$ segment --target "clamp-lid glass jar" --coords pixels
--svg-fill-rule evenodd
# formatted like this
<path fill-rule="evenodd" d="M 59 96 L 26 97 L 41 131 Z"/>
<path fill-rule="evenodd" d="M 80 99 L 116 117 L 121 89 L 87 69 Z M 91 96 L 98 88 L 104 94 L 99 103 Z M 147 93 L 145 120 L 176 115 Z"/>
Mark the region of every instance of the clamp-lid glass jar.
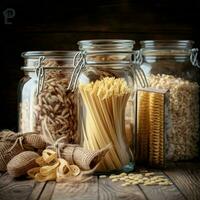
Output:
<path fill-rule="evenodd" d="M 19 87 L 19 132 L 28 132 L 35 131 L 41 134 L 48 135 L 48 138 L 54 141 L 65 135 L 69 143 L 76 143 L 78 139 L 77 134 L 77 115 L 76 94 L 73 92 L 67 92 L 67 89 L 70 77 L 73 70 L 73 61 L 74 55 L 78 52 L 66 51 L 33 51 L 22 53 L 22 56 L 25 60 L 25 65 L 22 69 L 25 75 L 20 82 Z"/>
<path fill-rule="evenodd" d="M 116 170 L 132 171 L 134 167 L 134 115 L 134 107 L 135 85 L 132 65 L 132 61 L 134 41 L 128 40 L 87 40 L 78 42 L 80 53 L 75 59 L 77 66 L 72 79 L 74 82 L 74 87 L 75 89 L 77 80 L 78 92 L 79 126 L 78 130 L 81 135 L 81 142 L 82 146 L 88 149 L 95 150 L 101 149 L 112 143 L 110 151 L 106 155 L 98 169 L 98 171 L 105 172 Z"/>
<path fill-rule="evenodd" d="M 150 87 L 156 88 L 169 89 L 170 115 L 168 121 L 169 119 L 172 125 L 168 127 L 170 130 L 166 132 L 166 160 L 171 160 L 175 161 L 192 159 L 198 156 L 199 132 L 199 94 L 200 74 L 200 70 L 198 67 L 197 55 L 198 49 L 193 49 L 194 42 L 189 40 L 170 40 L 166 41 L 160 40 L 154 41 L 141 41 L 141 53 L 143 60 L 141 67 L 147 76 Z"/>

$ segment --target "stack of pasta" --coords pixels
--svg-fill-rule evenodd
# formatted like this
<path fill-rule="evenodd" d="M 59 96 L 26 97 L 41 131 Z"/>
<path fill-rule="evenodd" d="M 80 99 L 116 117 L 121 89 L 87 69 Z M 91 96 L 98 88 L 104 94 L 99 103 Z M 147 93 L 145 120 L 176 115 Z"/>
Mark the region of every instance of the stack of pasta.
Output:
<path fill-rule="evenodd" d="M 147 89 L 139 89 L 137 92 L 137 149 L 137 160 L 143 163 L 147 163 L 155 167 L 163 167 L 165 159 L 165 137 L 166 133 L 165 129 L 167 120 L 165 120 L 168 107 L 167 105 L 168 91 L 159 89 L 145 88 Z"/>
<path fill-rule="evenodd" d="M 111 149 L 107 154 L 99 169 L 100 171 L 105 170 L 110 170 L 121 169 L 125 165 L 129 163 L 131 158 L 127 143 L 127 140 L 125 134 L 125 111 L 126 105 L 131 93 L 131 89 L 127 85 L 126 81 L 122 78 L 106 77 L 100 80 L 86 84 L 79 85 L 79 90 L 86 110 L 85 115 L 85 123 L 82 123 L 81 128 L 82 133 L 84 138 L 83 146 L 88 149 L 97 150 L 102 148 L 111 143 L 113 147 Z"/>
<path fill-rule="evenodd" d="M 149 158 L 149 136 L 150 132 L 149 123 L 149 92 L 145 92 L 139 91 L 137 93 L 137 120 L 137 137 L 136 141 L 137 147 L 137 158 L 140 162 L 145 163 Z"/>

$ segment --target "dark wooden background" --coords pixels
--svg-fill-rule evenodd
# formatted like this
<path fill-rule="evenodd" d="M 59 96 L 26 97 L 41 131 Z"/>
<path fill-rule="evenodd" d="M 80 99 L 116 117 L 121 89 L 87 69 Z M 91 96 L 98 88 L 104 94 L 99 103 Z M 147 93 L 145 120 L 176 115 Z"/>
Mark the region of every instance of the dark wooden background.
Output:
<path fill-rule="evenodd" d="M 1 0 L 0 5 L 1 18 L 0 43 L 1 52 L 0 79 L 0 129 L 8 129 L 17 130 L 17 91 L 18 83 L 23 74 L 19 69 L 23 64 L 23 60 L 20 52 L 32 50 L 77 50 L 77 40 L 88 39 L 106 38 L 133 39 L 138 43 L 139 40 L 153 39 L 191 39 L 196 41 L 196 47 L 200 47 L 200 33 L 199 29 L 200 21 L 200 1 L 196 0 L 184 1 L 158 0 L 140 0 L 136 1 L 132 0 L 99 0 L 65 1 L 65 4 L 60 1 L 36 0 L 32 1 L 22 0 Z M 7 8 L 11 8 L 15 10 L 15 17 L 9 20 L 10 24 L 6 24 L 3 13 Z"/>

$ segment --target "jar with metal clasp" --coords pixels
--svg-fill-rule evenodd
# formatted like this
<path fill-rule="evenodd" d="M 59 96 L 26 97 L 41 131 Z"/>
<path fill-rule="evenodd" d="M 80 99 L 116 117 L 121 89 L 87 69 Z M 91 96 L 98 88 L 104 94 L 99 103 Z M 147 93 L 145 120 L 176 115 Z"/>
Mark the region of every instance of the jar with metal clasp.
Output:
<path fill-rule="evenodd" d="M 102 172 L 124 171 L 128 172 L 134 169 L 135 162 L 134 153 L 135 137 L 134 133 L 135 123 L 135 111 L 134 113 L 136 83 L 138 79 L 137 75 L 134 71 L 133 62 L 133 53 L 134 41 L 130 40 L 87 40 L 78 42 L 80 53 L 75 56 L 75 68 L 69 89 L 73 90 L 77 88 L 78 92 L 78 106 L 79 120 L 78 131 L 81 136 L 81 144 L 84 148 L 92 150 L 98 150 L 108 148 L 110 149 L 102 161 L 97 171 Z"/>
<path fill-rule="evenodd" d="M 169 111 L 168 116 L 165 116 L 165 120 L 169 122 L 167 127 L 165 126 L 166 129 L 164 141 L 165 150 L 165 159 L 170 161 L 187 160 L 193 159 L 199 156 L 199 126 L 200 122 L 199 101 L 200 67 L 197 59 L 198 53 L 198 49 L 193 48 L 194 42 L 189 40 L 153 40 L 149 41 L 140 41 L 141 47 L 140 51 L 142 58 L 141 67 L 145 73 L 150 87 L 158 89 L 165 89 L 169 90 Z"/>
<path fill-rule="evenodd" d="M 74 55 L 78 52 L 66 51 L 32 51 L 23 53 L 22 56 L 25 60 L 25 66 L 21 68 L 24 72 L 24 76 L 20 82 L 19 87 L 19 131 L 23 133 L 26 132 L 37 132 L 40 134 L 45 134 L 49 140 L 54 141 L 61 137 L 65 136 L 69 143 L 78 143 L 77 130 L 77 114 L 76 93 L 67 91 L 68 84 L 73 70 L 73 61 Z"/>

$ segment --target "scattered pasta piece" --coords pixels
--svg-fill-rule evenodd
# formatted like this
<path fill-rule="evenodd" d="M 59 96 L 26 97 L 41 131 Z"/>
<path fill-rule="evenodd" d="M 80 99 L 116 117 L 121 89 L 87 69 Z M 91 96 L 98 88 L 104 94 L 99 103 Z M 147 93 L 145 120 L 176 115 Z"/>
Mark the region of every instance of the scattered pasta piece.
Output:
<path fill-rule="evenodd" d="M 99 178 L 103 178 L 101 179 L 108 177 L 105 175 L 100 175 Z"/>
<path fill-rule="evenodd" d="M 124 187 L 127 186 L 132 185 L 136 185 L 141 184 L 145 186 L 159 186 L 157 185 L 164 186 L 169 186 L 173 184 L 168 178 L 162 175 L 156 175 L 156 173 L 152 172 L 148 172 L 147 170 L 143 170 L 144 173 L 132 173 L 128 174 L 124 173 L 123 174 L 115 175 L 113 174 L 109 176 L 112 182 L 119 182 L 117 181 L 124 182 L 120 185 Z"/>

